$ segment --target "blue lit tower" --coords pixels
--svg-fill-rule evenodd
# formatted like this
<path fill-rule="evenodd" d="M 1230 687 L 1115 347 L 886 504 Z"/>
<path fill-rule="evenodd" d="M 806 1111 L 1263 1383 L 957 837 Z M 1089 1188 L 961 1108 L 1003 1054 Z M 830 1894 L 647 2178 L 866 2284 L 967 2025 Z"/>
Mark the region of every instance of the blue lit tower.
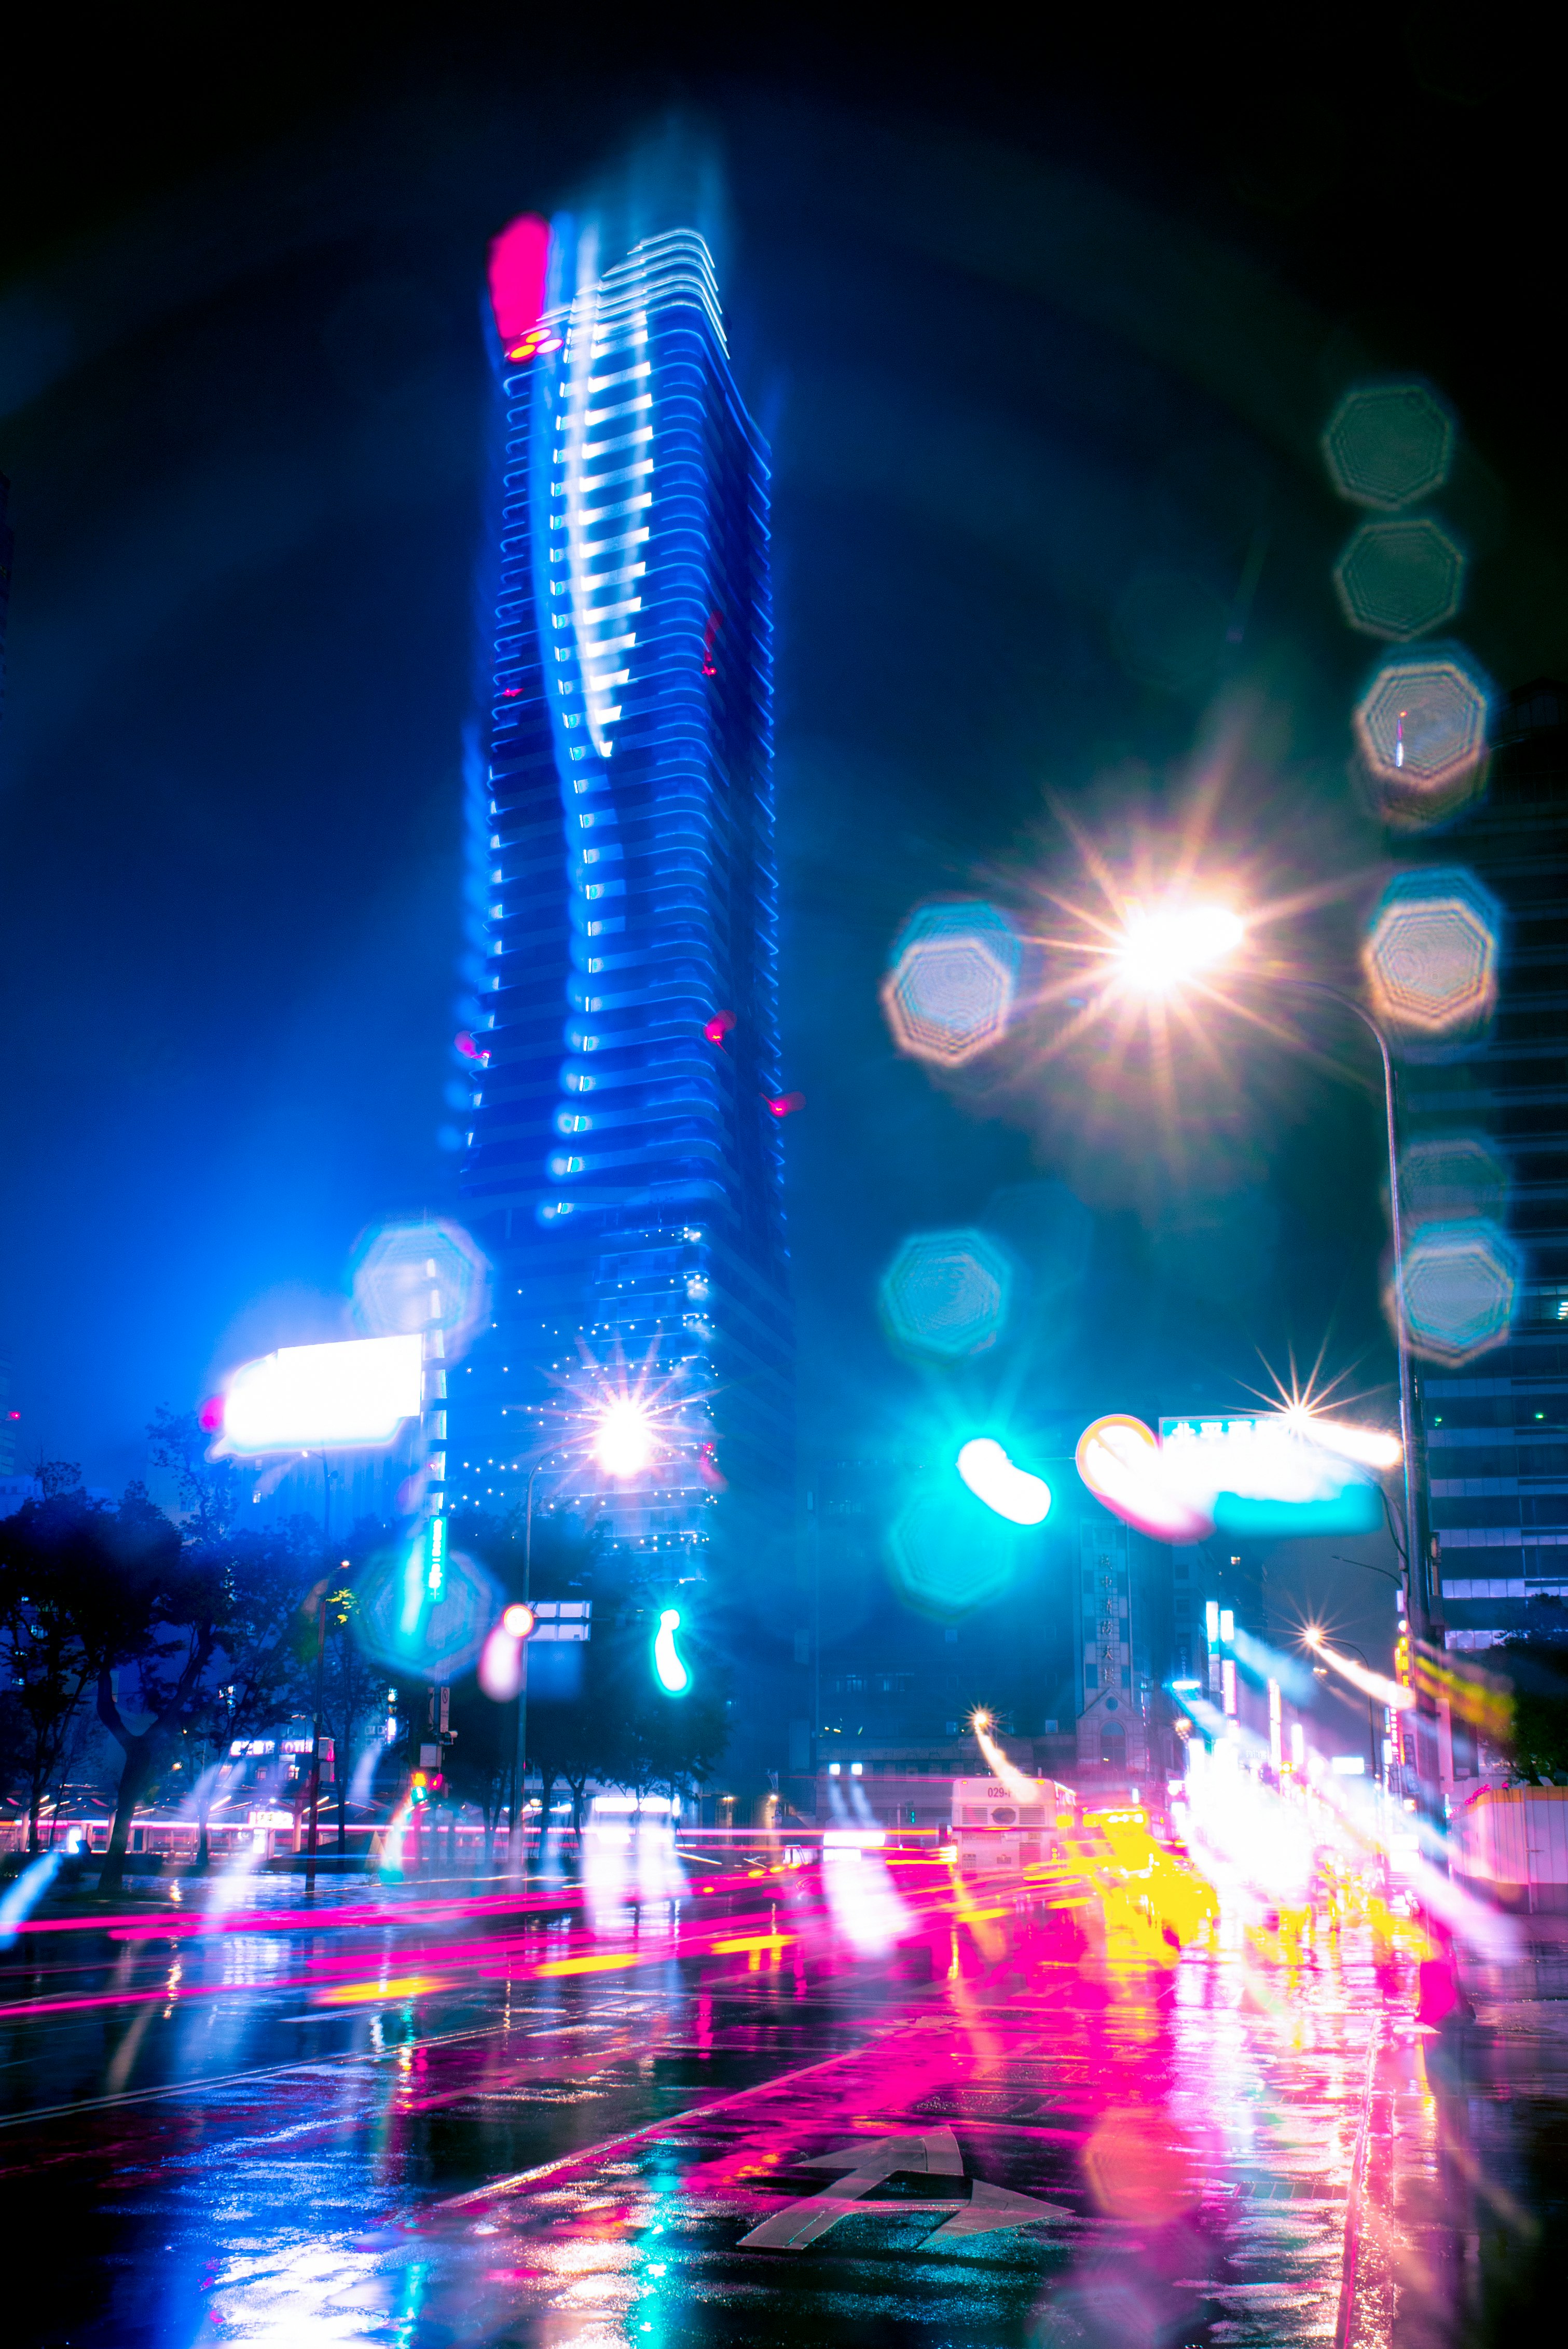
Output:
<path fill-rule="evenodd" d="M 491 284 L 502 354 L 488 737 L 474 783 L 476 1053 L 463 1178 L 469 1221 L 497 1265 L 497 1328 L 454 1382 L 450 1471 L 454 1501 L 512 1502 L 533 1459 L 561 1441 L 596 1391 L 621 1380 L 658 1398 L 665 1438 L 655 1471 L 606 1501 L 618 1545 L 645 1557 L 649 1582 L 714 1574 L 727 1527 L 787 1526 L 792 1469 L 791 1335 L 782 1215 L 773 823 L 768 463 L 732 380 L 710 250 L 689 226 L 641 236 L 606 263 L 592 224 L 516 222 L 492 251 Z"/>

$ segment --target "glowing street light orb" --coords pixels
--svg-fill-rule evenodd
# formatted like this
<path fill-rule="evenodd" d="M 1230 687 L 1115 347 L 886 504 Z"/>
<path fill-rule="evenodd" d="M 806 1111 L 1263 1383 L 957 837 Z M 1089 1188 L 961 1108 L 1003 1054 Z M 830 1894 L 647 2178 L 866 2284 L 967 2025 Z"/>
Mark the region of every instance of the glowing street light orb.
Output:
<path fill-rule="evenodd" d="M 1074 1456 L 1078 1474 L 1088 1488 L 1115 1516 L 1161 1541 L 1187 1542 L 1207 1538 L 1215 1528 L 1212 1511 L 1183 1492 L 1168 1474 L 1158 1438 L 1145 1423 L 1130 1414 L 1107 1414 L 1090 1424 L 1079 1438 Z"/>
<path fill-rule="evenodd" d="M 957 1472 L 968 1488 L 994 1512 L 1016 1525 L 1030 1526 L 1043 1523 L 1052 1506 L 1052 1495 L 1044 1480 L 1015 1466 L 1003 1446 L 994 1439 L 982 1437 L 969 1440 L 960 1448 L 956 1462 Z"/>
<path fill-rule="evenodd" d="M 1502 1342 L 1510 1330 L 1523 1274 L 1519 1251 L 1495 1225 L 1480 1218 L 1426 1226 L 1405 1253 L 1402 1305 L 1405 1330 L 1411 1352 L 1438 1363 L 1460 1364 Z"/>
<path fill-rule="evenodd" d="M 883 1009 L 897 1048 L 910 1056 L 955 1067 L 998 1043 L 1006 1034 L 1013 1008 L 1022 955 L 1021 941 L 1007 916 L 987 904 L 933 905 L 918 909 L 900 936 L 882 992 Z"/>
<path fill-rule="evenodd" d="M 1374 913 L 1363 947 L 1363 964 L 1374 1015 L 1396 1036 L 1421 1040 L 1460 1037 L 1481 1025 L 1494 1010 L 1497 997 L 1501 911 L 1495 898 L 1470 872 L 1460 867 L 1429 866 L 1400 874 L 1386 889 Z"/>
<path fill-rule="evenodd" d="M 532 1632 L 536 1619 L 532 1609 L 524 1602 L 513 1602 L 506 1607 L 501 1615 L 501 1627 L 510 1637 L 520 1641 L 527 1639 Z"/>
<path fill-rule="evenodd" d="M 690 1675 L 676 1647 L 675 1635 L 682 1624 L 679 1609 L 668 1608 L 661 1611 L 654 1648 L 654 1669 L 660 1686 L 668 1695 L 678 1696 L 686 1693 L 690 1685 Z"/>
<path fill-rule="evenodd" d="M 1013 1266 L 1002 1247 L 974 1229 L 912 1235 L 904 1241 L 881 1281 L 880 1299 L 884 1324 L 894 1346 L 905 1355 L 942 1362 L 958 1361 L 986 1350 L 997 1341 L 1007 1321 L 1013 1289 Z"/>
<path fill-rule="evenodd" d="M 1409 802 L 1426 800 L 1443 811 L 1453 788 L 1476 773 L 1486 758 L 1492 698 L 1491 683 L 1468 657 L 1451 647 L 1392 657 L 1377 670 L 1353 713 L 1353 728 L 1362 757 L 1376 782 Z"/>
<path fill-rule="evenodd" d="M 627 1478 L 642 1473 L 655 1463 L 658 1450 L 655 1430 L 646 1408 L 634 1397 L 623 1397 L 602 1405 L 592 1447 L 593 1457 L 605 1473 L 614 1478 Z"/>
<path fill-rule="evenodd" d="M 1218 904 L 1167 901 L 1152 905 L 1135 905 L 1129 909 L 1115 957 L 1120 982 L 1130 992 L 1150 997 L 1169 996 L 1192 977 L 1226 957 L 1240 944 L 1246 931 L 1243 920 L 1233 910 Z"/>

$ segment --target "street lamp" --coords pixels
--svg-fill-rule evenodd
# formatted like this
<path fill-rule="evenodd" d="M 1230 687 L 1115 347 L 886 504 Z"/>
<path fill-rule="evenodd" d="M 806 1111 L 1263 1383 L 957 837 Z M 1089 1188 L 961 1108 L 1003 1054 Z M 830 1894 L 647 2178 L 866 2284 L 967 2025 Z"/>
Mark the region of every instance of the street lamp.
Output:
<path fill-rule="evenodd" d="M 1399 1189 L 1395 1086 L 1392 1058 L 1384 1030 L 1356 998 L 1325 982 L 1270 973 L 1270 984 L 1326 1000 L 1354 1015 L 1377 1046 L 1383 1078 L 1386 1145 L 1388 1170 L 1403 1483 L 1406 1570 L 1413 1609 L 1424 1628 L 1429 1612 L 1426 1562 L 1419 1555 L 1412 1442 L 1414 1416 L 1412 1374 L 1405 1325 L 1404 1252 Z M 1234 911 L 1222 905 L 1175 899 L 1156 906 L 1135 905 L 1127 914 L 1114 957 L 1123 988 L 1152 999 L 1168 997 L 1203 969 L 1223 959 L 1244 938 L 1245 924 Z"/>
<path fill-rule="evenodd" d="M 1224 958 L 1243 939 L 1246 928 L 1241 917 L 1223 905 L 1175 899 L 1154 905 L 1134 905 L 1127 913 L 1115 955 L 1123 985 L 1131 991 L 1154 998 L 1168 996 L 1201 970 Z"/>
<path fill-rule="evenodd" d="M 653 1464 L 658 1454 L 652 1417 L 644 1404 L 634 1396 L 619 1396 L 602 1405 L 597 1413 L 597 1425 L 591 1446 L 593 1457 L 605 1473 L 617 1479 L 635 1475 Z"/>

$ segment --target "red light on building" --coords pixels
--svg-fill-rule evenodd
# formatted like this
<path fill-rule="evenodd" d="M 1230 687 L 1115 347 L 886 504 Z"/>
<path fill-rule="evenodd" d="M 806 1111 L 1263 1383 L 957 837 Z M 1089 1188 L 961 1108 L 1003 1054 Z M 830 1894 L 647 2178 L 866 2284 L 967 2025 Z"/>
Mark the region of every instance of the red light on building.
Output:
<path fill-rule="evenodd" d="M 714 1493 L 723 1493 L 728 1490 L 727 1482 L 717 1464 L 716 1444 L 710 1441 L 700 1445 L 696 1463 L 702 1483 Z"/>
<path fill-rule="evenodd" d="M 541 325 L 545 302 L 550 239 L 549 223 L 539 215 L 524 214 L 513 220 L 491 243 L 489 253 L 488 277 L 490 302 L 501 344 L 509 359 L 528 358 L 542 348 L 558 348 L 561 343 Z"/>
<path fill-rule="evenodd" d="M 705 1025 L 703 1032 L 707 1040 L 715 1045 L 722 1047 L 725 1038 L 737 1025 L 735 1014 L 727 1009 L 720 1009 Z"/>

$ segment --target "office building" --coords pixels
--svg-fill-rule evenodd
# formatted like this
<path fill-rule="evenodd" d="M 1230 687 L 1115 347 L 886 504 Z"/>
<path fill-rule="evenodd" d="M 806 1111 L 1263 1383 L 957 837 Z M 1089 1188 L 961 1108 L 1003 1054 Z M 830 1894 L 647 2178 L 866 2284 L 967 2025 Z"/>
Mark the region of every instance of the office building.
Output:
<path fill-rule="evenodd" d="M 768 461 L 731 375 L 715 272 L 705 238 L 684 224 L 637 236 L 613 254 L 603 219 L 515 222 L 491 253 L 500 379 L 484 740 L 471 787 L 474 955 L 463 1053 L 464 1216 L 494 1266 L 494 1326 L 449 1379 L 449 1502 L 511 1507 L 535 1461 L 551 1459 L 540 1499 L 592 1499 L 620 1554 L 653 1581 L 712 1586 L 705 1605 L 726 1619 L 748 1687 L 789 1633 L 747 1609 L 752 1583 L 793 1568 L 792 1342 L 781 1198 L 783 1086 L 778 1050 Z M 648 1473 L 607 1480 L 582 1459 L 593 1413 L 622 1394 L 641 1402 L 656 1429 L 656 1460 Z M 733 1775 L 786 1765 L 760 1747 Z"/>
<path fill-rule="evenodd" d="M 1497 1012 L 1482 1042 L 1455 1060 L 1407 1062 L 1401 1073 L 1402 1146 L 1454 1138 L 1481 1144 L 1507 1172 L 1509 1200 L 1448 1199 L 1446 1212 L 1504 1214 L 1522 1274 L 1511 1322 L 1499 1341 L 1460 1364 L 1423 1363 L 1418 1380 L 1432 1531 L 1439 1544 L 1434 1607 L 1449 1649 L 1482 1649 L 1512 1632 L 1568 1623 L 1568 690 L 1544 680 L 1515 693 L 1498 719 L 1489 791 L 1480 804 L 1443 836 L 1433 855 L 1469 866 L 1502 905 L 1503 920 Z"/>

